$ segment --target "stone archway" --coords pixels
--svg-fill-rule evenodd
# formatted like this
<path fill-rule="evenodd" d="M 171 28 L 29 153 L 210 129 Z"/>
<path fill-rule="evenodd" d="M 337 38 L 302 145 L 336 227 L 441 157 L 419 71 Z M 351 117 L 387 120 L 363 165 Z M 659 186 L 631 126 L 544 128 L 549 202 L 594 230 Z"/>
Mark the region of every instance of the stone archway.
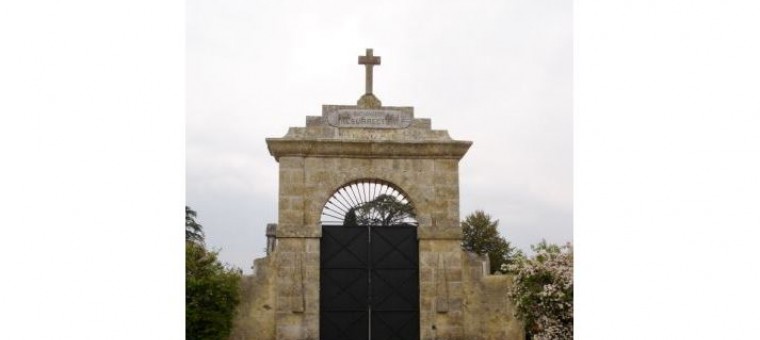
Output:
<path fill-rule="evenodd" d="M 447 131 L 431 129 L 431 120 L 414 118 L 413 107 L 383 106 L 371 92 L 371 78 L 367 78 L 368 91 L 355 106 L 323 105 L 321 116 L 307 116 L 305 127 L 291 127 L 284 137 L 266 139 L 269 151 L 279 163 L 278 224 L 267 229 L 267 235 L 273 237 L 267 258 L 255 260 L 256 274 L 247 283 L 252 293 L 241 309 L 232 339 L 300 340 L 320 338 L 322 323 L 320 312 L 326 287 L 322 277 L 322 243 L 327 237 L 352 238 L 339 230 L 328 236 L 322 225 L 323 209 L 333 194 L 348 183 L 369 179 L 390 183 L 414 203 L 416 225 L 414 229 L 417 268 L 404 268 L 416 271 L 418 294 L 417 326 L 388 335 L 391 339 L 403 333 L 414 339 L 522 339 L 522 327 L 512 316 L 512 307 L 505 294 L 510 282 L 507 276 L 489 277 L 484 259 L 461 251 L 461 229 L 459 223 L 459 162 L 471 145 L 470 141 L 452 140 Z M 381 60 L 369 52 L 364 60 L 369 70 Z M 405 236 L 397 242 L 408 242 Z M 362 316 L 355 316 L 360 325 Z"/>
<path fill-rule="evenodd" d="M 369 178 L 392 184 L 414 202 L 417 222 L 419 290 L 419 337 L 424 338 L 447 335 L 452 339 L 464 337 L 464 307 L 463 270 L 464 264 L 460 247 L 458 163 L 472 142 L 451 140 L 446 131 L 430 129 L 430 119 L 414 119 L 412 107 L 384 107 L 380 109 L 364 109 L 352 106 L 324 106 L 322 117 L 307 117 L 306 128 L 291 128 L 285 138 L 267 138 L 270 152 L 280 163 L 279 216 L 275 262 L 278 272 L 276 290 L 275 332 L 278 339 L 297 339 L 316 338 L 320 332 L 320 241 L 323 236 L 321 219 L 324 205 L 337 190 L 346 184 Z M 332 116 L 373 115 L 384 117 L 393 114 L 406 117 L 406 127 L 365 128 L 334 126 L 341 120 Z"/>

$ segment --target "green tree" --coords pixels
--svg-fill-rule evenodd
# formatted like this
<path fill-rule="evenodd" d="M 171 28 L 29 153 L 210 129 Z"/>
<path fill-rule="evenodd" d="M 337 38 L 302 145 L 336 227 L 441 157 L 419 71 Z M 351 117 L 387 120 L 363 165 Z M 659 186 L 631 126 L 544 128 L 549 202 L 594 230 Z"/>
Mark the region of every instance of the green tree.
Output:
<path fill-rule="evenodd" d="M 200 224 L 195 221 L 196 213 L 186 205 L 186 292 L 186 340 L 220 340 L 227 339 L 231 330 L 235 309 L 240 300 L 240 283 L 242 274 L 240 270 L 222 264 L 218 258 L 218 251 L 210 251 L 205 248 L 204 241 L 204 235 Z"/>
<path fill-rule="evenodd" d="M 186 216 L 185 220 L 186 232 L 186 241 L 203 244 L 205 236 L 201 225 L 196 221 L 197 213 L 193 210 L 190 207 L 186 206 Z"/>
<path fill-rule="evenodd" d="M 395 196 L 384 194 L 378 196 L 374 199 L 356 207 L 351 208 L 346 214 L 344 221 L 344 225 L 351 226 L 365 225 L 380 226 L 387 226 L 404 223 L 416 217 L 413 206 L 410 203 L 399 201 Z"/>
<path fill-rule="evenodd" d="M 478 210 L 467 216 L 461 224 L 463 233 L 462 248 L 467 251 L 473 252 L 479 255 L 487 255 L 489 259 L 491 273 L 500 272 L 505 273 L 509 272 L 507 265 L 513 264 L 523 254 L 520 250 L 513 247 L 499 233 L 497 228 L 499 221 L 492 221 L 491 216 L 485 213 L 481 210 Z"/>

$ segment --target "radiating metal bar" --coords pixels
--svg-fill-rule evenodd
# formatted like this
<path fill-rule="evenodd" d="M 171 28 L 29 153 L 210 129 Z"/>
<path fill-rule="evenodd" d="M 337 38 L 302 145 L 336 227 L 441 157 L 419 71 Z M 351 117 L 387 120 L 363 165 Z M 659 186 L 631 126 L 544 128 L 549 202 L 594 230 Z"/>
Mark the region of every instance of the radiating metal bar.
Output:
<path fill-rule="evenodd" d="M 328 204 L 330 204 L 341 209 L 345 215 L 345 213 L 346 213 L 351 209 L 346 206 L 336 197 L 335 197 L 332 199 L 328 200 Z M 337 205 L 340 204 L 340 206 Z"/>
<path fill-rule="evenodd" d="M 359 203 L 355 202 L 351 196 L 349 191 L 345 189 L 345 187 L 340 189 L 341 196 L 345 198 L 344 199 L 347 197 L 348 199 L 346 200 L 348 204 L 349 204 L 353 207 L 357 206 L 358 204 Z M 345 195 L 345 196 L 343 195 L 344 193 Z"/>

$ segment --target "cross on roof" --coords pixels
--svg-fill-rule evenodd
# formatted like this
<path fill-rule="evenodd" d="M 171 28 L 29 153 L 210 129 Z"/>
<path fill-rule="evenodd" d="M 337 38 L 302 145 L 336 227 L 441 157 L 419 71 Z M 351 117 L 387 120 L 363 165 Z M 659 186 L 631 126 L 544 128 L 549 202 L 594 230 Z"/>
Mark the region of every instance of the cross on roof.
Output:
<path fill-rule="evenodd" d="M 372 94 L 373 90 L 373 66 L 381 64 L 381 57 L 373 55 L 373 49 L 366 49 L 366 56 L 358 56 L 358 64 L 365 65 L 365 94 Z"/>

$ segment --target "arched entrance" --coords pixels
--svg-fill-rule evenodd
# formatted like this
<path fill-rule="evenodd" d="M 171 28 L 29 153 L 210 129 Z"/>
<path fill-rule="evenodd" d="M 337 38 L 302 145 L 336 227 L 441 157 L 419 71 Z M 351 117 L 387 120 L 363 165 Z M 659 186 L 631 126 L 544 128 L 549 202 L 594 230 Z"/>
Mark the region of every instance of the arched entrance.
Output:
<path fill-rule="evenodd" d="M 419 249 L 414 206 L 402 190 L 387 182 L 371 179 L 350 182 L 337 189 L 324 205 L 322 213 L 322 236 L 320 244 L 320 339 L 340 340 L 419 339 Z"/>
<path fill-rule="evenodd" d="M 413 106 L 383 106 L 368 90 L 356 105 L 322 105 L 322 116 L 307 116 L 305 126 L 291 127 L 284 137 L 266 139 L 270 153 L 279 162 L 278 216 L 276 225 L 267 226 L 268 236 L 273 238 L 268 257 L 258 260 L 249 300 L 241 315 L 239 328 L 252 335 L 239 338 L 263 340 L 413 339 L 522 339 L 521 324 L 512 317 L 513 308 L 504 292 L 511 284 L 507 276 L 487 277 L 483 260 L 461 250 L 462 233 L 459 217 L 459 163 L 473 142 L 452 139 L 446 130 L 433 130 L 430 118 L 415 118 Z M 368 66 L 380 63 L 371 54 L 363 59 Z M 414 213 L 410 216 L 392 213 L 395 209 Z M 472 114 L 461 119 L 477 119 Z"/>

